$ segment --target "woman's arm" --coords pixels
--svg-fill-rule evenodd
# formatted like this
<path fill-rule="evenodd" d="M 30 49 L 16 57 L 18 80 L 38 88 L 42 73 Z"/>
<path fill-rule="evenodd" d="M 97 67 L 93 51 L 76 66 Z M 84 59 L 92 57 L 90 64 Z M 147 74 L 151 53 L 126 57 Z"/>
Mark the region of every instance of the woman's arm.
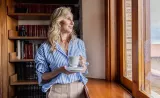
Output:
<path fill-rule="evenodd" d="M 61 67 L 59 69 L 49 72 L 43 73 L 42 78 L 43 82 L 50 80 L 57 76 L 58 74 L 63 73 L 69 75 L 67 74 L 72 74 L 74 72 L 68 72 L 65 68 L 65 66 Z"/>
<path fill-rule="evenodd" d="M 59 71 L 61 70 L 59 69 L 49 72 L 47 72 L 42 74 L 42 78 L 43 82 L 46 81 L 50 80 L 55 77 L 62 72 Z"/>

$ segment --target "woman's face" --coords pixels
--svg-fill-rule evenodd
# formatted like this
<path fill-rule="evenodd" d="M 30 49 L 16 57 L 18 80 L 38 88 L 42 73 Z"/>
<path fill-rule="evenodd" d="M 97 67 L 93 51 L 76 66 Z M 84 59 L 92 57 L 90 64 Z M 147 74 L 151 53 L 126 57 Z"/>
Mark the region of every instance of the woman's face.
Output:
<path fill-rule="evenodd" d="M 67 18 L 65 18 L 60 22 L 61 26 L 61 32 L 64 33 L 71 33 L 73 29 L 74 24 L 73 19 L 73 15 L 70 13 L 68 13 L 66 17 Z"/>

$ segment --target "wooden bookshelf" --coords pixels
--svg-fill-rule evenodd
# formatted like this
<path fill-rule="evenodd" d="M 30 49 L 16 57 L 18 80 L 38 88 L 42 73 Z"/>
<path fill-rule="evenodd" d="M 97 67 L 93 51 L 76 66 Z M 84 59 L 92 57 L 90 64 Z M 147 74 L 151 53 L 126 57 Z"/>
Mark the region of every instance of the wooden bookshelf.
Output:
<path fill-rule="evenodd" d="M 9 61 L 10 63 L 23 62 L 34 62 L 34 59 L 18 59 L 16 56 L 16 52 L 12 52 L 14 53 L 9 53 Z"/>
<path fill-rule="evenodd" d="M 32 59 L 16 59 L 14 60 L 10 60 L 10 63 L 23 62 L 34 62 L 34 60 Z"/>
<path fill-rule="evenodd" d="M 54 5 L 68 5 L 66 4 L 71 5 L 79 4 L 77 3 L 81 0 L 44 0 L 46 1 L 42 0 L 24 0 L 23 2 L 20 0 L 14 0 L 18 3 L 22 3 L 29 4 L 27 3 L 32 4 L 36 4 L 34 3 L 39 4 L 45 4 L 49 5 L 47 4 Z"/>
<path fill-rule="evenodd" d="M 37 85 L 39 83 L 36 81 L 31 81 L 27 80 L 29 81 L 19 81 L 11 82 L 10 85 Z"/>
<path fill-rule="evenodd" d="M 8 39 L 13 40 L 46 40 L 48 38 L 46 37 L 11 37 Z"/>
<path fill-rule="evenodd" d="M 13 30 L 9 30 L 8 33 L 8 39 L 13 40 L 46 40 L 48 38 L 46 37 L 32 37 L 24 36 L 26 37 L 20 36 L 18 36 L 18 32 Z"/>
<path fill-rule="evenodd" d="M 24 73 L 27 72 L 24 74 L 24 78 L 29 79 L 31 79 L 26 77 L 26 75 L 27 74 L 28 77 L 27 68 L 31 74 L 36 75 L 35 74 L 31 69 L 35 68 L 34 64 L 34 59 L 18 59 L 21 58 L 34 58 L 36 51 L 40 45 L 43 41 L 47 40 L 47 29 L 44 25 L 34 24 L 30 23 L 30 24 L 21 23 L 21 20 L 33 20 L 31 21 L 38 20 L 50 20 L 50 17 L 52 12 L 56 7 L 65 6 L 71 7 L 74 15 L 74 20 L 78 20 L 77 26 L 79 26 L 81 22 L 80 17 L 80 13 L 82 12 L 78 9 L 82 7 L 80 7 L 79 0 L 67 0 L 69 1 L 61 0 L 44 0 L 46 1 L 38 0 L 12 0 L 8 0 L 6 1 L 7 9 L 7 19 L 6 30 L 8 34 L 6 34 L 7 41 L 7 45 L 6 50 L 8 54 L 7 60 L 6 61 L 8 65 L 7 66 L 8 70 L 7 75 L 7 79 L 9 83 L 5 83 L 7 84 L 7 94 L 8 94 L 7 98 L 17 98 L 20 96 L 17 92 L 17 88 L 19 87 L 23 87 L 24 84 L 24 88 L 31 85 L 38 86 L 38 84 L 37 80 L 25 80 L 21 79 L 21 72 L 23 75 L 23 69 L 25 70 Z M 28 9 L 24 11 L 20 10 L 22 6 L 22 9 Z M 21 28 L 22 24 L 25 28 L 25 30 Z M 44 10 L 43 8 L 47 8 L 47 11 L 46 9 Z M 78 27 L 77 31 L 80 31 Z M 85 92 L 86 96 L 88 96 L 87 92 L 86 94 Z M 33 5 L 37 5 L 40 7 L 35 6 Z M 31 67 L 32 63 L 34 65 Z M 25 7 L 23 6 L 21 5 L 25 5 Z M 21 89 L 22 91 L 23 93 L 23 89 Z M 20 68 L 20 69 L 17 68 L 21 67 Z M 34 78 L 37 79 L 37 78 L 38 77 Z M 45 98 L 44 95 L 43 98 Z M 25 66 L 20 66 L 23 65 Z M 39 94 L 41 93 L 40 91 Z"/>
<path fill-rule="evenodd" d="M 50 19 L 50 15 L 52 14 L 44 13 L 8 13 L 8 16 L 10 16 L 16 19 L 21 20 L 49 20 Z"/>
<path fill-rule="evenodd" d="M 32 80 L 25 80 L 21 81 L 23 80 L 19 81 L 17 79 L 17 74 L 13 74 L 15 75 L 10 76 L 10 85 L 35 85 L 39 83 L 36 81 L 32 81 L 34 80 L 30 81 Z"/>
<path fill-rule="evenodd" d="M 54 2 L 50 3 L 43 3 L 43 5 L 48 5 L 61 6 L 80 6 L 76 3 L 73 3 L 71 4 L 67 3 L 69 4 L 65 3 L 61 4 L 57 2 L 58 3 L 52 3 Z M 29 5 L 37 4 L 42 5 L 42 3 L 38 2 L 37 3 L 25 2 L 27 3 L 21 2 L 23 3 L 20 2 L 16 4 L 31 4 Z"/>

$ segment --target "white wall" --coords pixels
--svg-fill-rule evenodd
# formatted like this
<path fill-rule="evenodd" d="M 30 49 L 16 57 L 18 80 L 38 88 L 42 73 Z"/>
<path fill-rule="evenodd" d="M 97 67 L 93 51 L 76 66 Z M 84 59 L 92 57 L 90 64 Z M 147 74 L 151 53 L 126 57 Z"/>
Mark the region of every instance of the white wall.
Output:
<path fill-rule="evenodd" d="M 105 77 L 105 22 L 104 15 L 105 17 L 104 8 L 104 0 L 82 0 L 82 18 L 83 28 L 83 39 L 85 42 L 87 53 L 88 61 L 90 64 L 89 68 L 88 66 L 89 72 L 90 73 L 86 76 L 93 78 L 97 78 L 104 79 Z M 48 25 L 49 23 L 49 21 L 31 20 L 21 20 L 17 22 L 19 23 L 17 24 L 22 25 L 26 25 L 24 24 L 33 25 Z"/>
<path fill-rule="evenodd" d="M 104 0 L 82 0 L 82 14 L 83 32 L 83 40 L 85 41 L 87 52 L 88 60 L 90 64 L 89 68 L 89 72 L 88 77 L 96 78 L 100 78 L 104 79 L 105 77 L 105 19 L 104 4 Z"/>

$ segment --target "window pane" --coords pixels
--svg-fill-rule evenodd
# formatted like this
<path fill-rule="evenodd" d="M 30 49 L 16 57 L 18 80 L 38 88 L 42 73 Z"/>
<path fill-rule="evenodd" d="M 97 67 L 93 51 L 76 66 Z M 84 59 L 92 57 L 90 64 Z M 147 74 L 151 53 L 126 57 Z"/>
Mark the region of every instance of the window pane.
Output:
<path fill-rule="evenodd" d="M 124 40 L 124 52 L 125 62 L 124 66 L 125 64 L 125 69 L 124 73 L 125 77 L 131 80 L 132 80 L 132 13 L 131 6 L 132 8 L 131 0 L 124 0 L 124 19 L 125 17 L 124 21 L 124 25 L 125 23 L 124 28 L 124 37 L 125 35 Z"/>
<path fill-rule="evenodd" d="M 145 44 L 144 49 L 145 47 L 144 51 L 145 55 L 144 54 L 145 68 L 145 72 L 146 74 L 149 69 L 151 71 L 146 75 L 145 73 L 144 77 L 145 75 L 145 85 L 143 89 L 144 90 L 148 93 L 147 91 L 150 89 L 151 89 L 151 92 L 148 94 L 151 94 L 151 98 L 160 98 L 160 9 L 159 11 L 160 6 L 159 3 L 160 5 L 160 0 L 150 0 L 150 21 L 151 25 L 150 23 L 151 30 L 149 35 L 148 33 L 149 38 L 148 36 L 149 39 L 145 41 L 144 46 Z M 147 36 L 146 34 L 145 38 Z M 149 85 L 151 86 L 146 86 Z M 151 38 L 151 42 L 150 40 Z"/>
<path fill-rule="evenodd" d="M 160 5 L 160 0 L 150 0 L 150 6 L 151 12 L 150 10 L 151 16 L 151 76 L 152 76 L 150 80 L 151 80 L 151 92 L 152 90 L 151 95 L 154 96 L 156 98 L 160 98 L 160 12 L 159 7 L 160 9 L 159 3 Z"/>

